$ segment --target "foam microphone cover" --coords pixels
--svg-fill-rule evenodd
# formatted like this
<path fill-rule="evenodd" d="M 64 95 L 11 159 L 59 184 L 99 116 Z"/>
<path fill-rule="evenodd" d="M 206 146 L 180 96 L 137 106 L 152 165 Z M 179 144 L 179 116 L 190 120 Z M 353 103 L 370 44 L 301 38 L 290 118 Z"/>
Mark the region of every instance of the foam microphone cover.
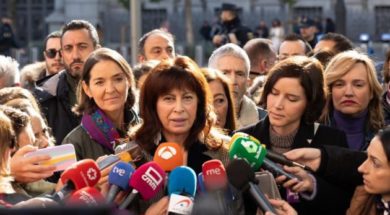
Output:
<path fill-rule="evenodd" d="M 255 182 L 255 175 L 249 164 L 244 160 L 240 159 L 235 159 L 237 160 L 232 160 L 227 167 L 226 170 L 229 182 L 232 185 L 239 190 L 243 190 L 247 189 L 247 186 L 249 182 Z"/>
<path fill-rule="evenodd" d="M 78 190 L 85 187 L 89 186 L 91 187 L 96 185 L 99 180 L 101 176 L 99 168 L 96 163 L 96 162 L 91 159 L 85 159 L 71 165 L 68 169 L 67 169 L 63 172 L 60 179 L 63 184 L 67 184 L 68 180 L 72 182 L 75 190 Z"/>
<path fill-rule="evenodd" d="M 130 188 L 129 184 L 129 180 L 135 170 L 134 169 L 130 164 L 123 162 L 118 162 L 112 169 L 110 173 L 109 174 L 108 180 L 110 184 L 113 184 L 119 187 L 123 190 L 127 190 Z"/>
<path fill-rule="evenodd" d="M 111 183 L 111 186 L 107 195 L 107 202 L 110 202 L 114 200 L 117 193 L 121 190 L 128 190 L 130 189 L 129 180 L 134 172 L 134 168 L 129 164 L 124 162 L 119 162 L 114 166 L 109 174 L 108 179 L 110 185 Z"/>
<path fill-rule="evenodd" d="M 195 196 L 197 185 L 197 177 L 195 171 L 190 168 L 186 166 L 179 166 L 181 167 L 177 167 L 170 173 L 168 183 L 168 195 L 175 194 L 181 195 L 185 195 L 193 197 Z"/>
<path fill-rule="evenodd" d="M 162 168 L 155 162 L 148 162 L 138 168 L 133 174 L 129 182 L 130 186 L 134 189 L 138 191 L 141 196 L 143 200 L 148 200 L 152 198 L 163 188 L 165 181 L 166 174 Z"/>
<path fill-rule="evenodd" d="M 171 142 L 167 142 L 165 143 L 161 143 L 157 148 L 154 155 L 153 161 L 160 165 L 161 168 L 168 172 L 172 171 L 175 168 L 184 164 L 183 155 L 183 151 L 181 147 L 176 143 Z"/>
<path fill-rule="evenodd" d="M 92 187 L 85 187 L 75 192 L 71 195 L 66 203 L 66 205 L 77 206 L 84 206 L 95 207 L 105 203 L 104 197 L 102 195 L 96 188 Z"/>
<path fill-rule="evenodd" d="M 218 190 L 225 189 L 227 185 L 228 182 L 225 168 L 221 161 L 216 159 L 211 160 L 207 161 L 202 165 L 202 170 L 204 183 L 208 191 Z"/>
<path fill-rule="evenodd" d="M 266 150 L 260 143 L 257 139 L 251 136 L 244 133 L 239 132 L 234 134 L 230 141 L 229 154 L 230 159 L 233 160 L 238 158 L 246 160 L 249 163 L 253 170 L 257 171 L 260 167 L 261 166 L 266 155 Z"/>

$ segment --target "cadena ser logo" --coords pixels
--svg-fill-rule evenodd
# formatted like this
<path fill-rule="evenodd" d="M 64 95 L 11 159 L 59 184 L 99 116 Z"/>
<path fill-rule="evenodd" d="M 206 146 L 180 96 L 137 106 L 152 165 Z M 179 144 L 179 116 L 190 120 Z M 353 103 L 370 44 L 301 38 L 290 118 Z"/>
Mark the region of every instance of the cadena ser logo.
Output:
<path fill-rule="evenodd" d="M 173 193 L 170 197 L 170 199 L 168 209 L 169 212 L 173 212 L 177 214 L 191 214 L 192 209 L 193 205 L 193 201 L 190 197 L 174 194 Z"/>
<path fill-rule="evenodd" d="M 158 171 L 153 168 L 154 167 L 149 167 L 141 177 L 143 181 L 144 181 L 154 190 L 162 183 L 163 179 L 163 178 Z"/>
<path fill-rule="evenodd" d="M 173 157 L 173 156 L 177 154 L 177 152 L 175 148 L 171 146 L 163 146 L 165 147 L 161 147 L 161 149 L 157 152 L 160 157 L 166 160 L 167 160 Z"/>

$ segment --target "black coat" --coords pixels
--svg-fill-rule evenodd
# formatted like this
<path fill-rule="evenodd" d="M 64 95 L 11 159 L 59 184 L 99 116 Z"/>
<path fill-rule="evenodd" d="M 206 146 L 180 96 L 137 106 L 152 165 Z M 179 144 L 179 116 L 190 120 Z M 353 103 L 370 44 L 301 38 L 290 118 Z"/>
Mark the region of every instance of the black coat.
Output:
<path fill-rule="evenodd" d="M 300 197 L 300 203 L 292 204 L 299 214 L 344 214 L 349 205 L 349 201 L 353 194 L 353 190 L 346 190 L 336 185 L 326 181 L 319 177 L 315 176 L 317 185 L 317 196 L 311 201 L 307 201 Z M 306 147 L 313 147 L 317 148 L 326 145 L 338 146 L 347 148 L 348 147 L 345 133 L 336 129 L 322 125 L 319 125 L 317 132 L 314 135 L 314 124 L 311 125 L 301 122 L 291 147 L 292 149 Z M 269 132 L 270 126 L 269 118 L 267 116 L 266 118 L 253 125 L 240 129 L 236 132 L 242 132 L 253 136 L 256 138 L 269 149 L 271 144 L 270 141 L 270 136 Z M 285 196 L 285 189 L 280 189 L 283 198 Z"/>
<path fill-rule="evenodd" d="M 54 95 L 46 91 L 38 88 L 34 90 L 34 94 L 41 106 L 42 110 L 46 117 L 49 126 L 52 130 L 54 136 L 56 140 L 56 145 L 60 145 L 67 134 L 80 124 L 82 118 L 77 116 L 71 111 L 71 105 L 69 101 L 69 93 L 71 93 L 66 78 L 66 71 L 63 71 L 58 74 L 51 77 L 52 78 L 59 78 L 56 87 L 56 94 Z"/>

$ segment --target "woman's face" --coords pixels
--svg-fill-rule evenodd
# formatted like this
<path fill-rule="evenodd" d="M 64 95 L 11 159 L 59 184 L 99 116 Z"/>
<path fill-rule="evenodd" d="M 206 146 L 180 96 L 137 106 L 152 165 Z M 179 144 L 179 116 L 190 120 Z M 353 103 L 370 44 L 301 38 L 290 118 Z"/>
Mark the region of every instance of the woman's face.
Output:
<path fill-rule="evenodd" d="M 222 84 L 219 80 L 216 80 L 209 82 L 210 91 L 212 92 L 213 98 L 213 103 L 214 109 L 217 115 L 217 126 L 224 128 L 226 123 L 226 119 L 228 110 L 228 100 Z"/>
<path fill-rule="evenodd" d="M 276 82 L 271 91 L 267 96 L 267 107 L 270 123 L 273 129 L 280 134 L 288 134 L 290 133 L 299 127 L 300 122 L 302 115 L 303 115 L 307 105 L 307 99 L 302 86 L 297 78 L 287 78 L 283 77 L 285 78 L 281 78 Z"/>
<path fill-rule="evenodd" d="M 20 133 L 17 138 L 17 144 L 19 148 L 22 148 L 23 146 L 31 144 L 31 145 L 35 144 L 36 139 L 35 138 L 34 133 L 32 128 L 31 123 L 28 123 L 26 127 L 24 127 Z"/>
<path fill-rule="evenodd" d="M 110 60 L 102 60 L 93 66 L 90 72 L 90 77 L 89 86 L 83 81 L 83 89 L 86 94 L 91 98 L 93 98 L 97 106 L 107 114 L 116 114 L 119 112 L 123 112 L 124 106 L 128 95 L 128 91 L 130 84 L 125 74 L 119 66 L 114 62 Z"/>
<path fill-rule="evenodd" d="M 389 161 L 386 156 L 380 139 L 376 135 L 371 142 L 367 150 L 367 154 L 368 156 L 364 163 L 359 166 L 358 171 L 363 174 L 364 187 L 367 192 L 373 194 L 380 194 L 386 201 L 390 201 L 390 165 Z"/>
<path fill-rule="evenodd" d="M 162 125 L 162 131 L 166 138 L 169 136 L 187 136 L 191 128 L 194 123 L 196 117 L 198 101 L 197 95 L 193 91 L 185 90 L 174 89 L 164 95 L 160 95 L 157 101 L 156 110 L 157 108 L 157 114 Z"/>
<path fill-rule="evenodd" d="M 349 72 L 333 83 L 331 88 L 332 94 L 332 100 L 334 108 L 344 114 L 347 114 L 353 116 L 357 116 L 368 108 L 369 103 L 373 97 L 369 84 L 368 79 L 368 72 L 365 66 L 361 63 L 357 63 Z"/>
<path fill-rule="evenodd" d="M 31 120 L 32 128 L 34 135 L 36 139 L 37 145 L 40 148 L 46 148 L 49 144 L 49 138 L 48 129 L 41 116 L 40 116 L 36 114 L 36 115 L 31 116 Z"/>

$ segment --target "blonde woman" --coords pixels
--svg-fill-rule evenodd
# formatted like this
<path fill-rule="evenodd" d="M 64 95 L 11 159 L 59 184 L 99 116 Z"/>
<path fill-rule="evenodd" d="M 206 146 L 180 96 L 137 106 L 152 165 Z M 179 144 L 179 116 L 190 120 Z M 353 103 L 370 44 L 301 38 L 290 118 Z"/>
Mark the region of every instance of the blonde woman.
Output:
<path fill-rule="evenodd" d="M 365 150 L 373 137 L 384 125 L 384 120 L 382 111 L 381 100 L 382 88 L 377 78 L 373 62 L 369 57 L 364 54 L 353 51 L 348 51 L 336 55 L 329 63 L 325 71 L 325 80 L 327 84 L 327 90 L 330 95 L 327 100 L 327 105 L 321 118 L 320 121 L 326 124 L 339 129 L 346 133 L 349 148 L 356 150 Z"/>

